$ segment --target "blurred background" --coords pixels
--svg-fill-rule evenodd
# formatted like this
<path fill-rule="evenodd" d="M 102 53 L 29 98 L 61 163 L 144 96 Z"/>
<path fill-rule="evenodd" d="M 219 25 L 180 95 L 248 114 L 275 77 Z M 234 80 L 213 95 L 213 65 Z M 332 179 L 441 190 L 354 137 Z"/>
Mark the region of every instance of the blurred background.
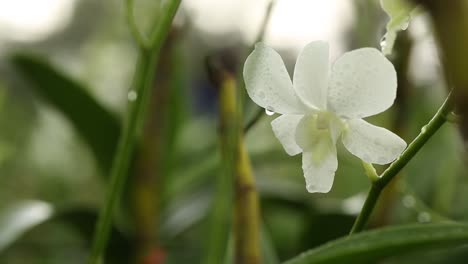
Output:
<path fill-rule="evenodd" d="M 135 100 L 137 95 L 129 91 L 137 54 L 137 47 L 129 32 L 125 18 L 123 1 L 65 0 L 0 0 L 0 263 L 85 263 L 98 210 L 103 203 L 110 164 L 128 101 Z M 118 212 L 107 252 L 109 263 L 132 263 L 140 248 L 145 247 L 145 263 L 198 263 L 203 253 L 203 239 L 208 229 L 208 217 L 212 202 L 215 179 L 220 172 L 217 89 L 207 76 L 204 60 L 208 56 L 227 55 L 234 57 L 233 67 L 240 69 L 262 26 L 270 0 L 184 0 L 162 52 L 157 73 L 150 113 L 143 137 L 144 147 L 136 155 Z M 290 258 L 305 250 L 346 234 L 362 206 L 369 184 L 359 161 L 339 145 L 339 167 L 332 191 L 327 195 L 307 193 L 302 173 L 300 156 L 289 157 L 274 137 L 269 123 L 276 117 L 265 114 L 245 136 L 261 198 L 262 226 L 262 241 L 271 263 Z M 408 165 L 384 194 L 371 221 L 371 227 L 414 222 L 462 221 L 468 218 L 468 184 L 463 161 L 467 159 L 456 126 L 449 124 L 443 127 Z M 305 44 L 314 40 L 327 40 L 330 44 L 332 61 L 348 50 L 366 46 L 379 48 L 388 18 L 377 0 L 277 0 L 273 6 L 263 41 L 280 53 L 291 71 L 298 53 Z M 372 123 L 388 128 L 410 142 L 436 111 L 446 96 L 438 57 L 427 16 L 422 14 L 411 21 L 407 30 L 400 32 L 391 57 L 399 76 L 398 98 L 391 110 L 369 119 Z M 148 31 L 157 1 L 137 0 L 134 11 L 141 31 Z M 430 263 L 445 263 L 447 255 L 427 252 L 416 255 Z M 245 101 L 245 123 L 252 119 L 257 109 L 251 102 Z M 414 263 L 415 255 L 389 259 L 383 263 Z"/>

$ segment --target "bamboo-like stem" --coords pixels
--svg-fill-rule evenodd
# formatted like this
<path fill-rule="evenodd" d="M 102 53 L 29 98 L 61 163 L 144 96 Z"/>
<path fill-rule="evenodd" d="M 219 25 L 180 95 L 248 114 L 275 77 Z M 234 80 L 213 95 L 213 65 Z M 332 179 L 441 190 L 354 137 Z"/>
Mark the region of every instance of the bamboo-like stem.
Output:
<path fill-rule="evenodd" d="M 148 106 L 151 91 L 151 87 L 154 77 L 154 73 L 160 50 L 170 28 L 174 17 L 181 0 L 171 0 L 161 9 L 161 18 L 156 26 L 152 36 L 149 48 L 140 47 L 140 53 L 134 78 L 132 88 L 137 94 L 137 99 L 133 102 L 129 102 L 129 111 L 126 118 L 124 129 L 118 144 L 111 171 L 111 178 L 108 189 L 104 206 L 100 212 L 94 236 L 91 252 L 88 263 L 95 264 L 99 263 L 108 241 L 112 218 L 115 208 L 118 203 L 121 196 L 126 179 L 130 162 L 136 142 L 141 134 Z"/>
<path fill-rule="evenodd" d="M 237 92 L 238 87 L 234 75 L 228 73 L 224 73 L 220 93 L 221 115 L 222 123 L 226 124 L 231 121 L 231 125 L 222 129 L 230 129 L 233 131 L 222 131 L 227 138 L 224 141 L 228 144 L 222 148 L 234 154 L 231 158 L 232 165 L 229 167 L 233 170 L 234 176 L 234 221 L 233 225 L 234 241 L 234 264 L 261 264 L 260 235 L 260 223 L 258 194 L 256 190 L 255 181 L 249 157 L 245 145 L 241 125 L 242 115 L 238 109 L 239 106 Z"/>
<path fill-rule="evenodd" d="M 447 120 L 447 118 L 453 107 L 453 97 L 451 93 L 449 95 L 432 119 L 421 129 L 421 133 L 410 143 L 405 151 L 401 154 L 399 158 L 390 165 L 381 175 L 379 179 L 373 182 L 370 190 L 363 207 L 354 224 L 350 232 L 352 234 L 359 232 L 363 230 L 368 221 L 375 206 L 382 191 L 391 181 L 397 174 L 417 153 L 426 143 L 439 129 Z"/>
<path fill-rule="evenodd" d="M 209 231 L 206 248 L 206 252 L 202 263 L 209 264 L 213 264 L 222 263 L 225 259 L 231 230 L 232 218 L 233 189 L 234 179 L 234 170 L 233 165 L 235 149 L 235 141 L 237 113 L 237 108 L 236 103 L 232 99 L 235 95 L 235 81 L 230 78 L 226 79 L 223 74 L 219 74 L 216 70 L 213 65 L 209 64 L 207 69 L 212 72 L 215 84 L 220 87 L 219 100 L 219 141 L 222 161 L 221 168 L 221 174 L 217 176 L 215 186 L 213 209 L 211 213 Z"/>
<path fill-rule="evenodd" d="M 203 263 L 221 263 L 225 258 L 231 223 L 233 227 L 234 263 L 248 263 L 257 264 L 261 263 L 260 230 L 259 207 L 258 195 L 256 191 L 255 182 L 248 154 L 245 146 L 241 124 L 242 116 L 240 109 L 238 86 L 234 74 L 227 71 L 213 59 L 209 61 L 208 68 L 212 78 L 219 88 L 220 122 L 220 144 L 222 156 L 223 172 L 217 179 L 217 189 L 210 233 L 208 253 Z M 234 208 L 229 205 L 234 204 Z"/>

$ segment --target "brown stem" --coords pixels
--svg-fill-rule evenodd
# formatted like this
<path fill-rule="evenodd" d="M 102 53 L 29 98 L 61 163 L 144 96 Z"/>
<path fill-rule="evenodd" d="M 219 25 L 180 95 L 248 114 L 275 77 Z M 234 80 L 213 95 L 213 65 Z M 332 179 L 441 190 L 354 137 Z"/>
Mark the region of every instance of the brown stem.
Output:
<path fill-rule="evenodd" d="M 173 52 L 176 32 L 172 29 L 161 50 L 161 56 L 158 66 L 159 72 L 156 73 L 155 82 L 153 89 L 158 91 L 152 93 L 150 101 L 149 112 L 149 117 L 146 122 L 141 142 L 135 163 L 135 173 L 132 179 L 131 194 L 133 215 L 136 232 L 137 263 L 150 263 L 152 264 L 163 263 L 165 253 L 163 249 L 159 248 L 158 237 L 158 223 L 159 217 L 161 192 L 160 187 L 163 179 L 166 175 L 168 170 L 164 170 L 165 163 L 169 163 L 167 156 L 165 145 L 169 136 L 165 133 L 168 129 L 169 104 L 169 100 L 171 85 L 171 62 L 173 58 Z"/>

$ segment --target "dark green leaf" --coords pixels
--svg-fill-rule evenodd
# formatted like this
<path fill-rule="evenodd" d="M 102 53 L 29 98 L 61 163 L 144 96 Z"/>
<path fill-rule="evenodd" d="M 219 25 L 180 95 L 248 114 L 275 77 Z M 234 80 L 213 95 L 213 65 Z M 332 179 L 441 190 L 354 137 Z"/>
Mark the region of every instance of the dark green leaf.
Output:
<path fill-rule="evenodd" d="M 90 246 L 93 237 L 93 233 L 97 217 L 97 213 L 91 209 L 84 208 L 55 212 L 51 204 L 42 201 L 34 200 L 29 201 L 22 201 L 8 207 L 0 216 L 0 260 L 3 253 L 9 249 L 14 247 L 21 246 L 23 239 L 29 234 L 42 228 L 47 225 L 62 223 L 68 225 L 79 233 Z M 113 226 L 110 240 L 108 254 L 106 257 L 107 263 L 129 263 L 131 257 L 134 251 L 131 240 Z"/>
<path fill-rule="evenodd" d="M 468 225 L 462 224 L 418 224 L 396 227 L 390 227 L 372 231 L 365 232 L 349 237 L 342 238 L 306 252 L 286 262 L 287 264 L 346 263 L 368 263 L 385 257 L 394 256 L 417 250 L 432 248 L 445 248 L 451 246 L 455 246 L 468 244 Z"/>
<path fill-rule="evenodd" d="M 103 169 L 109 169 L 120 132 L 120 125 L 116 117 L 112 114 L 93 98 L 82 85 L 57 70 L 42 59 L 37 57 L 19 54 L 14 56 L 12 61 L 14 66 L 41 96 L 46 101 L 64 114 L 83 138 L 88 144 L 92 150 Z"/>

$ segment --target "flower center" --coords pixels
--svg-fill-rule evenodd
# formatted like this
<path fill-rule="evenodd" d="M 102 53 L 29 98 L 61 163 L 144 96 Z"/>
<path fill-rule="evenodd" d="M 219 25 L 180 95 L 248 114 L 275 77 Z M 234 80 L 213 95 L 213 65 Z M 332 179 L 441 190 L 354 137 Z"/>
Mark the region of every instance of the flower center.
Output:
<path fill-rule="evenodd" d="M 326 113 L 327 112 L 322 112 L 317 114 L 316 115 L 316 125 L 317 129 L 321 130 L 328 129 L 329 129 L 330 118 L 330 114 Z"/>

